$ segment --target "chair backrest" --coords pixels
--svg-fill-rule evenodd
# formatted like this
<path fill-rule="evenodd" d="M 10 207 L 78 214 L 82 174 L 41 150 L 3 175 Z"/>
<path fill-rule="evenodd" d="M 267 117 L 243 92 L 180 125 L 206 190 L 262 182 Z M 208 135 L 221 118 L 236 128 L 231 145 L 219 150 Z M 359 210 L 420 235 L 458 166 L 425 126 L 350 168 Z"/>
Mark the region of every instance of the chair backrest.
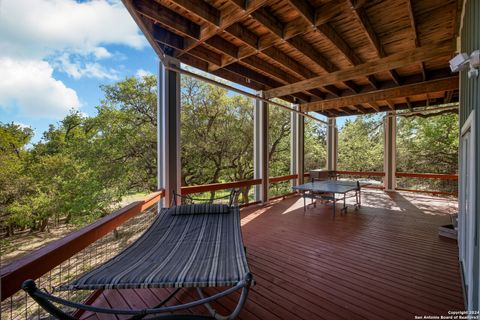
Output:
<path fill-rule="evenodd" d="M 309 176 L 311 181 L 316 180 L 316 181 L 329 180 L 331 179 L 331 171 L 325 170 L 310 170 L 309 172 Z"/>

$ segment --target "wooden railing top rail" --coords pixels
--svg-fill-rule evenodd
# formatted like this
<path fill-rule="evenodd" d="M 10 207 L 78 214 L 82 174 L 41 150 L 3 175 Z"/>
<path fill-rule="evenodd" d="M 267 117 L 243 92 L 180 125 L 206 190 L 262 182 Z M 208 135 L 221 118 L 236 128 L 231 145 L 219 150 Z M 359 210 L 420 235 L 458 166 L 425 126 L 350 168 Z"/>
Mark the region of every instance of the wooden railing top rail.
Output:
<path fill-rule="evenodd" d="M 456 174 L 448 174 L 428 173 L 413 173 L 397 172 L 396 175 L 397 177 L 401 177 L 422 178 L 439 179 L 446 180 L 458 180 L 458 175 Z"/>
<path fill-rule="evenodd" d="M 438 191 L 434 190 L 420 190 L 404 188 L 396 188 L 397 191 L 403 191 L 419 193 L 425 193 L 435 195 L 447 195 L 456 196 L 457 194 L 457 192 Z"/>
<path fill-rule="evenodd" d="M 351 171 L 337 170 L 338 171 L 334 171 L 338 174 L 352 175 L 365 176 L 378 176 L 382 177 L 385 176 L 385 172 L 367 171 L 363 171 L 359 172 L 355 171 Z"/>
<path fill-rule="evenodd" d="M 400 172 L 396 172 L 396 177 L 400 177 L 423 178 L 437 179 L 448 180 L 458 180 L 458 174 L 449 174 L 427 173 L 416 173 Z M 365 176 L 385 176 L 385 172 L 379 172 L 373 171 L 375 172 L 355 171 L 345 171 L 339 170 L 335 172 L 338 174 L 352 175 Z"/>
<path fill-rule="evenodd" d="M 204 185 L 186 186 L 181 187 L 181 193 L 185 195 L 186 194 L 198 193 L 207 192 L 226 189 L 234 188 L 238 188 L 255 185 L 258 185 L 262 183 L 262 179 L 252 179 L 248 180 L 245 180 L 233 182 L 220 183 L 206 184 Z"/>
<path fill-rule="evenodd" d="M 275 183 L 292 180 L 293 179 L 297 179 L 298 177 L 297 173 L 292 175 L 288 175 L 275 177 L 270 177 L 269 180 L 270 183 Z"/>
<path fill-rule="evenodd" d="M 0 273 L 1 281 L 1 299 L 2 301 L 9 297 L 19 290 L 23 281 L 27 279 L 37 279 L 55 267 L 68 259 L 128 220 L 134 216 L 144 211 L 159 201 L 164 194 L 163 190 L 148 195 L 143 201 L 136 201 L 100 219 L 99 220 L 45 246 L 21 258 L 2 268 Z"/>
<path fill-rule="evenodd" d="M 207 192 L 221 190 L 225 189 L 238 188 L 262 184 L 262 179 L 251 179 L 249 180 L 245 180 L 233 182 L 216 183 L 210 184 L 189 186 L 185 186 L 181 187 L 182 194 L 187 194 Z M 269 180 L 270 183 L 276 183 L 290 180 L 298 178 L 297 174 L 292 175 L 288 175 L 275 177 L 270 177 Z"/>

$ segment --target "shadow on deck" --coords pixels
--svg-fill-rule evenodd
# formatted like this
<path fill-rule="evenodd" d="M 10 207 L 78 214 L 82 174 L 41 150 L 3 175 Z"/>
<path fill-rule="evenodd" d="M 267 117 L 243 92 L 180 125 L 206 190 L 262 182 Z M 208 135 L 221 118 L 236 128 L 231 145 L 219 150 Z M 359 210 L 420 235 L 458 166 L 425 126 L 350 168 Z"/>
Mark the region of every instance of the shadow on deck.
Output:
<path fill-rule="evenodd" d="M 330 206 L 320 205 L 303 212 L 303 200 L 296 196 L 274 202 L 266 207 L 253 207 L 242 210 L 242 227 L 250 266 L 256 282 L 238 319 L 414 319 L 414 315 L 447 315 L 448 310 L 464 310 L 458 263 L 458 250 L 456 241 L 439 237 L 437 232 L 439 226 L 449 223 L 449 215 L 457 211 L 456 200 L 405 192 L 389 193 L 377 190 L 368 190 L 363 193 L 363 207 L 356 212 L 350 207 L 348 214 L 332 217 Z M 153 306 L 169 293 L 169 289 L 140 289 L 136 290 L 105 290 L 93 304 L 99 306 L 134 308 Z M 219 311 L 233 310 L 237 297 L 227 297 L 214 304 Z M 194 291 L 184 289 L 173 303 L 190 301 L 197 297 Z M 103 317 L 93 314 L 84 314 L 82 318 L 95 319 Z M 205 308 L 199 307 L 190 312 L 207 314 Z"/>

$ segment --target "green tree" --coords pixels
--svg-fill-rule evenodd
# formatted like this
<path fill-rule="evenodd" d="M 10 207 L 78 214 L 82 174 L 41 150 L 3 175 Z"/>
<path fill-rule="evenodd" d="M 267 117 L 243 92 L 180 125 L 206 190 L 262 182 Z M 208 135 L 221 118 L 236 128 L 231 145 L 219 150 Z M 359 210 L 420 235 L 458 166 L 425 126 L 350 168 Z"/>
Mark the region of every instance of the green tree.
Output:
<path fill-rule="evenodd" d="M 239 95 L 230 95 L 226 90 L 197 80 L 189 77 L 182 77 L 182 116 L 181 137 L 182 159 L 182 185 L 195 185 L 219 182 L 249 179 L 253 178 L 253 112 L 251 100 Z M 245 190 L 244 197 L 249 192 Z M 215 197 L 213 192 L 210 197 Z"/>
<path fill-rule="evenodd" d="M 346 120 L 345 124 L 339 132 L 338 145 L 338 169 L 352 171 L 383 171 L 383 120 L 377 115 L 371 116 L 358 116 L 353 120 Z"/>
<path fill-rule="evenodd" d="M 305 118 L 304 137 L 304 162 L 305 172 L 315 169 L 321 169 L 326 167 L 326 141 L 327 127 L 323 124 L 315 121 L 311 119 Z"/>
<path fill-rule="evenodd" d="M 23 216 L 16 203 L 17 199 L 24 197 L 29 193 L 31 183 L 31 179 L 25 174 L 25 165 L 29 155 L 27 146 L 33 135 L 32 129 L 23 127 L 13 123 L 0 123 L 0 225 L 6 232 L 7 236 L 13 234 L 14 227 L 24 225 Z"/>
<path fill-rule="evenodd" d="M 409 117 L 398 117 L 397 124 L 397 172 L 403 172 L 426 173 L 440 173 L 453 174 L 458 171 L 458 144 L 459 138 L 458 114 L 444 114 L 442 115 L 423 117 L 419 116 Z M 398 182 L 401 187 L 416 189 L 441 190 L 451 192 L 457 191 L 457 185 L 456 181 L 451 181 L 431 179 L 426 180 L 422 179 L 402 178 Z"/>

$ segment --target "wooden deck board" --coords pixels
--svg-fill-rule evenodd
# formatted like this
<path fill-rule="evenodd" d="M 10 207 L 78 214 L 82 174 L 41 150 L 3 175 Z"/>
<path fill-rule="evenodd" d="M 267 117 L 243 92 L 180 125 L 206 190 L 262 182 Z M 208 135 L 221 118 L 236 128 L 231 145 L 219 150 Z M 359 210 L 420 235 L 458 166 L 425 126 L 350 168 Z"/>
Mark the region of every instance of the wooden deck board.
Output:
<path fill-rule="evenodd" d="M 303 201 L 296 196 L 277 201 L 266 207 L 252 207 L 242 210 L 242 228 L 250 266 L 256 282 L 238 319 L 413 319 L 415 315 L 446 315 L 449 310 L 464 310 L 458 265 L 458 249 L 455 241 L 438 237 L 438 227 L 449 223 L 449 214 L 457 211 L 455 200 L 410 193 L 388 193 L 378 190 L 368 190 L 363 193 L 363 207 L 356 211 L 350 208 L 347 215 L 332 216 L 330 206 L 318 205 L 303 212 Z M 138 289 L 119 292 L 105 291 L 94 304 L 127 307 L 142 307 L 158 303 L 172 289 Z M 212 304 L 222 313 L 234 309 L 238 293 Z M 191 301 L 197 297 L 197 293 L 190 289 L 184 290 L 169 304 Z M 198 307 L 187 312 L 206 313 L 206 308 Z M 217 289 L 206 289 L 207 294 L 216 293 Z M 93 318 L 92 313 L 86 313 L 89 319 Z"/>

